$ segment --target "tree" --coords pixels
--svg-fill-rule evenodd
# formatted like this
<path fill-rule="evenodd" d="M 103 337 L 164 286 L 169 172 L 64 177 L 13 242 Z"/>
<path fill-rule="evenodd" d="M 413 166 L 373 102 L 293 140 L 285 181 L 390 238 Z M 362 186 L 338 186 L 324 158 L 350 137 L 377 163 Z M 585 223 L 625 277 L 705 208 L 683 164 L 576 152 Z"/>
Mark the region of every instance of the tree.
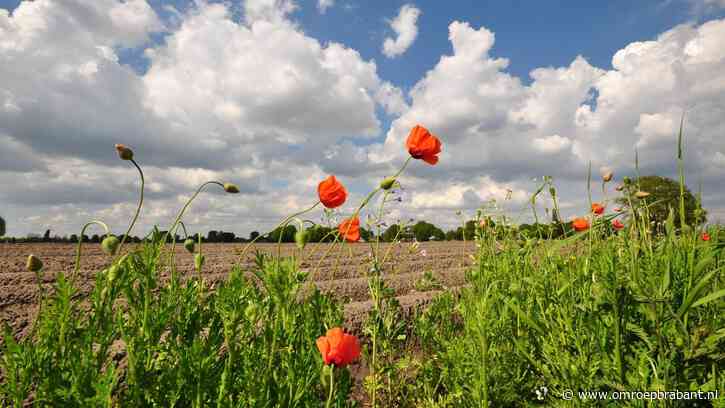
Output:
<path fill-rule="evenodd" d="M 647 204 L 650 218 L 654 223 L 656 230 L 661 231 L 669 215 L 671 208 L 674 213 L 675 226 L 680 227 L 680 186 L 678 182 L 669 178 L 652 175 L 638 178 L 638 186 L 632 186 L 627 189 L 624 196 L 616 199 L 620 205 L 626 207 L 630 202 L 635 203 L 642 201 Z M 685 221 L 687 225 L 698 225 L 706 222 L 706 211 L 700 207 L 696 199 L 685 185 L 684 194 Z M 650 195 L 640 200 L 634 195 L 639 191 L 648 192 Z"/>
<path fill-rule="evenodd" d="M 6 225 L 5 221 L 1 216 L 0 219 L 0 237 L 5 235 L 6 231 Z"/>
<path fill-rule="evenodd" d="M 258 238 L 260 234 L 258 231 L 252 231 L 249 237 L 250 241 L 252 241 Z"/>
<path fill-rule="evenodd" d="M 278 227 L 269 234 L 271 242 L 279 242 L 280 238 L 280 233 L 282 236 L 281 242 L 295 242 L 294 237 L 297 231 L 296 227 L 293 225 L 288 225 L 283 229 Z"/>
<path fill-rule="evenodd" d="M 429 241 L 431 238 L 435 240 L 441 240 L 445 239 L 445 233 L 441 229 L 437 227 L 433 224 L 423 221 L 418 221 L 412 228 L 414 236 L 417 241 Z"/>
<path fill-rule="evenodd" d="M 399 237 L 399 232 L 401 228 L 399 224 L 394 224 L 390 226 L 381 234 L 381 240 L 384 242 L 391 242 L 397 237 Z"/>

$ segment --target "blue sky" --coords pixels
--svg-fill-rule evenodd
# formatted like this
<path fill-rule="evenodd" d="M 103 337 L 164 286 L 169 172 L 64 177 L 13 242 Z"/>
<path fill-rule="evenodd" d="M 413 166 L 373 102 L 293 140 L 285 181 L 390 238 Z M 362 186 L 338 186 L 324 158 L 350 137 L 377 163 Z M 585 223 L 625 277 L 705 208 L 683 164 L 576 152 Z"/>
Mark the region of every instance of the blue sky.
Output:
<path fill-rule="evenodd" d="M 405 173 L 407 207 L 395 210 L 391 217 L 422 217 L 447 227 L 456 223 L 455 210 L 473 211 L 486 201 L 512 195 L 507 209 L 526 212 L 527 198 L 536 187 L 531 178 L 552 175 L 559 184 L 565 217 L 585 212 L 583 182 L 586 168 L 612 167 L 618 177 L 631 174 L 635 146 L 643 172 L 674 176 L 673 145 L 680 114 L 687 108 L 686 147 L 689 186 L 694 188 L 702 179 L 706 206 L 714 220 L 725 220 L 725 96 L 725 0 L 593 1 L 379 1 L 337 0 L 321 14 L 317 0 L 247 0 L 222 3 L 150 0 L 0 0 L 0 6 L 11 14 L 0 13 L 0 137 L 5 147 L 0 156 L 0 203 L 14 235 L 48 228 L 71 233 L 87 216 L 122 218 L 133 209 L 135 176 L 107 148 L 118 142 L 128 143 L 146 158 L 152 192 L 142 228 L 165 221 L 166 213 L 198 182 L 212 177 L 233 180 L 242 186 L 241 202 L 230 206 L 215 195 L 201 199 L 189 215 L 204 230 L 223 224 L 241 234 L 264 227 L 307 204 L 319 179 L 334 173 L 350 187 L 352 204 L 404 159 L 403 141 L 412 125 L 425 124 L 444 141 L 441 162 L 434 167 L 414 163 Z M 382 51 L 385 40 L 393 41 L 392 50 Z"/>

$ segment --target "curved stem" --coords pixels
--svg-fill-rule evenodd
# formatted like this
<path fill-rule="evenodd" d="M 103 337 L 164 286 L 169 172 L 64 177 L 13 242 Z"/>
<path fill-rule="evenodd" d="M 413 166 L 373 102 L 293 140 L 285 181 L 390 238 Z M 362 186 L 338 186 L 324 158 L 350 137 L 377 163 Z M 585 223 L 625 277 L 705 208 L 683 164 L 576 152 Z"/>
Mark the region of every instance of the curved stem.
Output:
<path fill-rule="evenodd" d="M 87 223 L 82 227 L 78 241 L 76 253 L 76 257 L 74 270 L 72 275 L 70 279 L 72 284 L 80 268 L 81 253 L 83 240 L 84 235 L 87 228 L 92 225 L 95 224 L 99 225 L 105 229 L 106 235 L 110 234 L 108 226 L 103 222 L 98 220 L 94 220 Z"/>
<path fill-rule="evenodd" d="M 127 238 L 131 232 L 134 226 L 138 219 L 143 203 L 144 199 L 144 195 L 145 181 L 144 174 L 142 170 L 135 160 L 131 159 L 132 164 L 138 169 L 140 175 L 141 181 L 140 196 L 139 203 L 136 210 L 134 217 L 128 228 L 126 232 L 123 236 L 119 245 L 117 253 L 117 257 L 121 255 L 121 250 Z"/>
<path fill-rule="evenodd" d="M 296 217 L 310 211 L 320 204 L 320 200 L 312 206 L 307 209 L 294 214 L 292 216 L 288 217 L 276 226 L 272 231 L 274 231 L 292 218 Z M 254 244 L 257 240 L 269 234 L 269 233 L 265 234 L 261 234 L 248 243 L 243 249 L 241 253 L 239 258 L 240 262 L 243 261 L 245 255 L 250 246 Z"/>

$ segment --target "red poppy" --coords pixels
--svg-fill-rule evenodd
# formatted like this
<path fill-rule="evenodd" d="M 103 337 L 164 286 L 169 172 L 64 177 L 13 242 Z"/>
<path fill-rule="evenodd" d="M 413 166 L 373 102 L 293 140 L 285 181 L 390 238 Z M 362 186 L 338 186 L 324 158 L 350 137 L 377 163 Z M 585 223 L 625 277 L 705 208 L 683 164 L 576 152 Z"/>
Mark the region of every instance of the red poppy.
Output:
<path fill-rule="evenodd" d="M 343 204 L 346 200 L 347 196 L 347 192 L 344 186 L 332 175 L 318 184 L 318 194 L 320 202 L 327 208 L 336 208 Z"/>
<path fill-rule="evenodd" d="M 710 241 L 710 235 L 706 232 L 704 232 L 701 237 L 702 240 L 705 241 Z"/>
<path fill-rule="evenodd" d="M 433 135 L 425 128 L 417 124 L 411 131 L 406 142 L 406 146 L 411 156 L 415 159 L 421 159 L 434 166 L 438 161 L 438 155 L 441 151 L 441 143 L 437 137 Z"/>
<path fill-rule="evenodd" d="M 581 217 L 574 219 L 572 222 L 572 227 L 573 227 L 575 231 L 579 232 L 587 230 L 589 227 L 589 222 L 586 218 Z"/>
<path fill-rule="evenodd" d="M 338 230 L 341 236 L 345 238 L 349 242 L 357 242 L 360 238 L 360 222 L 358 217 L 353 218 L 344 220 L 339 226 Z"/>
<path fill-rule="evenodd" d="M 337 327 L 328 330 L 325 336 L 322 336 L 317 339 L 316 344 L 326 365 L 333 364 L 339 367 L 343 367 L 351 363 L 360 356 L 360 346 L 356 337 L 352 335 L 343 332 L 342 328 Z"/>
<path fill-rule="evenodd" d="M 592 208 L 592 212 L 596 215 L 600 215 L 604 213 L 605 207 L 602 205 L 598 203 L 593 203 L 591 207 Z"/>
<path fill-rule="evenodd" d="M 612 227 L 616 230 L 618 231 L 624 228 L 625 227 L 623 223 L 618 219 L 614 219 L 612 222 Z"/>

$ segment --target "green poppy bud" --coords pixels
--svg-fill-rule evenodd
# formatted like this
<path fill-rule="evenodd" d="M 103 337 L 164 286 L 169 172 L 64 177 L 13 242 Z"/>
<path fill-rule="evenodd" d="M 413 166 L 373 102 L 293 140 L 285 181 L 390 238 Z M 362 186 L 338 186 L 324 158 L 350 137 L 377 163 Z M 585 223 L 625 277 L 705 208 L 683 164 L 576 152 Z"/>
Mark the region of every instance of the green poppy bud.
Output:
<path fill-rule="evenodd" d="M 103 252 L 110 256 L 115 255 L 118 249 L 120 242 L 118 238 L 112 235 L 110 235 L 103 239 L 101 244 L 101 248 Z"/>
<path fill-rule="evenodd" d="M 251 303 L 245 308 L 244 313 L 246 318 L 251 321 L 255 320 L 257 314 L 258 308 L 256 304 L 255 303 Z"/>
<path fill-rule="evenodd" d="M 126 160 L 128 161 L 133 160 L 133 151 L 129 148 L 126 146 L 122 144 L 116 144 L 115 147 L 117 151 L 119 156 L 122 160 Z"/>
<path fill-rule="evenodd" d="M 228 193 L 230 193 L 235 194 L 240 192 L 240 191 L 237 185 L 230 183 L 224 183 L 224 190 Z"/>
<path fill-rule="evenodd" d="M 191 238 L 187 238 L 184 242 L 184 244 L 183 244 L 186 251 L 193 254 L 195 249 L 195 241 Z"/>
<path fill-rule="evenodd" d="M 623 183 L 626 185 L 632 184 L 631 183 L 632 181 L 630 177 L 625 176 L 623 179 Z"/>
<path fill-rule="evenodd" d="M 297 246 L 300 250 L 303 249 L 308 241 L 308 235 L 307 230 L 303 229 L 301 229 L 295 233 L 295 242 Z"/>
<path fill-rule="evenodd" d="M 394 177 L 387 177 L 380 183 L 380 187 L 384 190 L 390 190 L 393 186 L 396 180 Z"/>
<path fill-rule="evenodd" d="M 32 254 L 28 256 L 27 261 L 26 267 L 28 271 L 34 272 L 38 272 L 43 268 L 43 264 L 41 260 Z"/>
<path fill-rule="evenodd" d="M 197 270 L 201 270 L 202 267 L 204 263 L 205 259 L 204 255 L 197 253 L 194 258 L 195 266 Z"/>

